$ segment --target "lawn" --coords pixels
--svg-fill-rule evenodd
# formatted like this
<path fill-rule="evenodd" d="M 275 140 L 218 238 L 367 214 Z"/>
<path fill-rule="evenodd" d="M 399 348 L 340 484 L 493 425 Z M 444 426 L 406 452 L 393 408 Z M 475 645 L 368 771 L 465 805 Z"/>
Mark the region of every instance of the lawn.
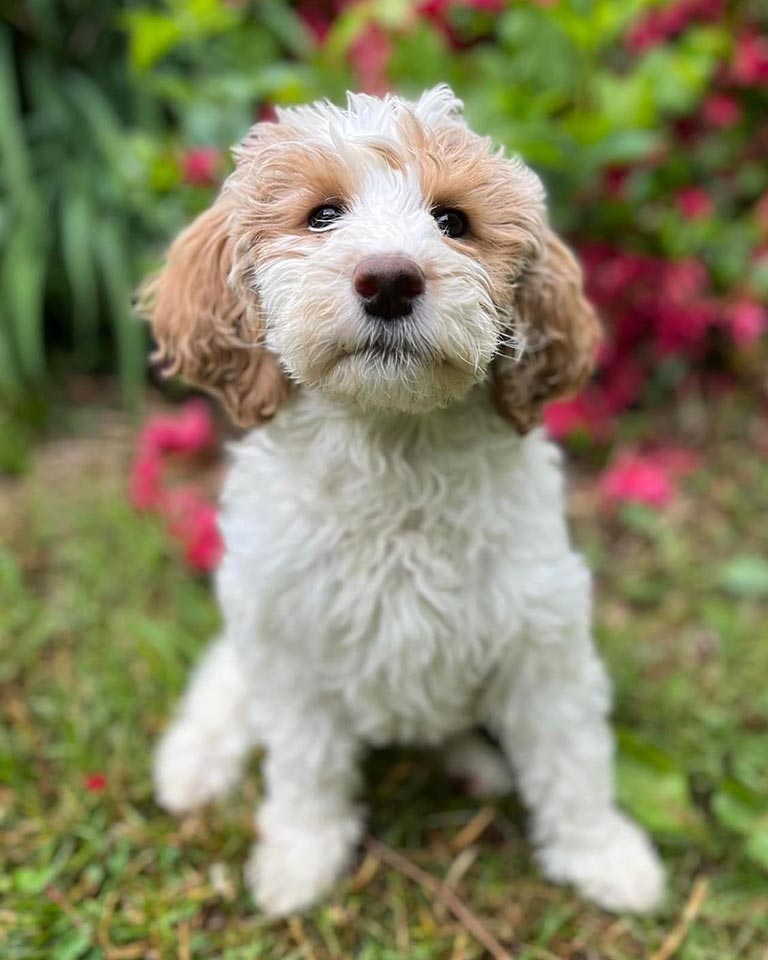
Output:
<path fill-rule="evenodd" d="M 370 847 L 328 903 L 290 921 L 267 921 L 254 910 L 240 874 L 252 839 L 251 813 L 260 793 L 257 758 L 243 788 L 221 803 L 177 822 L 153 803 L 149 773 L 152 748 L 184 683 L 186 672 L 218 622 L 208 582 L 188 572 L 156 519 L 135 515 L 124 494 L 133 427 L 126 417 L 95 408 L 70 412 L 66 431 L 35 449 L 26 474 L 0 484 L 0 705 L 4 722 L 0 744 L 0 811 L 4 831 L 0 875 L 0 936 L 2 960 L 265 958 L 388 960 L 469 960 L 487 955 L 470 928 L 445 906 L 438 881 L 447 880 L 463 908 L 514 958 L 748 960 L 768 957 L 768 574 L 768 432 L 766 424 L 735 403 L 709 422 L 665 424 L 702 448 L 704 461 L 663 514 L 639 508 L 608 516 L 596 503 L 592 456 L 573 457 L 571 502 L 575 533 L 598 573 L 598 636 L 615 679 L 622 798 L 654 830 L 670 873 L 670 894 L 663 914 L 653 919 L 614 918 L 543 882 L 532 864 L 515 798 L 495 803 L 472 800 L 443 778 L 429 757 L 413 752 L 386 752 L 370 759 L 370 830 L 386 848 Z M 628 429 L 654 430 L 647 422 Z"/>

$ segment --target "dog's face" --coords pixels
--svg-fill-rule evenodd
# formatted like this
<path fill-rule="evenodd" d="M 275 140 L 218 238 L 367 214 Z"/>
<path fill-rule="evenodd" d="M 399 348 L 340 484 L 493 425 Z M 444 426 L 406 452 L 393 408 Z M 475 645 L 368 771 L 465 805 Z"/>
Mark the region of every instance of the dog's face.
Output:
<path fill-rule="evenodd" d="M 598 329 L 594 315 L 583 297 L 579 270 L 569 253 L 547 228 L 542 187 L 537 177 L 517 159 L 507 159 L 468 129 L 458 114 L 460 104 L 446 87 L 438 87 L 413 104 L 394 98 L 350 97 L 346 111 L 324 104 L 281 111 L 278 124 L 256 124 L 236 153 L 237 166 L 216 202 L 171 246 L 166 267 L 145 289 L 143 309 L 152 318 L 161 354 L 173 370 L 221 394 L 237 421 L 248 424 L 271 416 L 285 392 L 286 379 L 369 408 L 423 412 L 462 396 L 473 384 L 491 377 L 498 406 L 523 430 L 536 421 L 542 401 L 579 383 L 591 366 Z"/>

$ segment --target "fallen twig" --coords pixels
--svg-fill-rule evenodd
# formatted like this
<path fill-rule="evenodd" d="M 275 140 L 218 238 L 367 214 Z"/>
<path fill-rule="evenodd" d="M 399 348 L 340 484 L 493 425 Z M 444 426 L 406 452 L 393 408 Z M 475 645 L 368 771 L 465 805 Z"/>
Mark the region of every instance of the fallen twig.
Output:
<path fill-rule="evenodd" d="M 493 821 L 496 815 L 496 808 L 492 805 L 485 805 L 478 812 L 459 832 L 451 841 L 451 847 L 456 850 L 460 851 L 474 843 Z"/>
<path fill-rule="evenodd" d="M 669 960 L 682 944 L 692 924 L 696 918 L 708 894 L 709 888 L 709 881 L 705 878 L 698 878 L 692 886 L 691 892 L 678 921 L 669 933 L 657 951 L 652 954 L 649 960 Z"/>
<path fill-rule="evenodd" d="M 388 866 L 428 891 L 431 895 L 444 903 L 468 933 L 489 952 L 495 960 L 514 960 L 513 956 L 497 940 L 474 913 L 451 888 L 415 864 L 406 857 L 369 835 L 366 839 L 366 849 Z"/>

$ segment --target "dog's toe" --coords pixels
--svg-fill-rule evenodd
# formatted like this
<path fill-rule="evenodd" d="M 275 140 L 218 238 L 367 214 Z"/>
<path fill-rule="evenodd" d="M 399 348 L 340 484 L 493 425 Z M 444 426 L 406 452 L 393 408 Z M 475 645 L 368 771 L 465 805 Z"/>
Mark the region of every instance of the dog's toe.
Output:
<path fill-rule="evenodd" d="M 258 906 L 267 914 L 274 917 L 285 916 L 308 908 L 324 897 L 348 867 L 353 855 L 360 832 L 360 824 L 353 818 L 315 825 L 313 829 L 297 827 L 293 823 L 284 832 L 268 834 L 254 849 L 246 868 L 246 879 Z"/>
<path fill-rule="evenodd" d="M 665 883 L 663 866 L 645 833 L 622 814 L 613 814 L 591 830 L 589 836 L 544 846 L 539 851 L 538 858 L 543 871 L 552 881 L 573 883 L 583 896 L 609 911 L 648 914 L 658 909 L 663 900 Z"/>

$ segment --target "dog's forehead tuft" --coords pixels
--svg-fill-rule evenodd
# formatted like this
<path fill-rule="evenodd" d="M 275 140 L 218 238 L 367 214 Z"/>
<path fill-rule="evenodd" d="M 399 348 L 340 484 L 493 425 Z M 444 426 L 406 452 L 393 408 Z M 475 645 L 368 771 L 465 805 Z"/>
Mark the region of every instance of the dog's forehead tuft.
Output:
<path fill-rule="evenodd" d="M 326 100 L 307 105 L 277 109 L 277 116 L 280 123 L 300 128 L 306 136 L 337 143 L 339 139 L 355 140 L 360 137 L 382 136 L 401 139 L 404 117 L 414 118 L 426 127 L 441 126 L 445 124 L 463 124 L 461 117 L 462 103 L 447 85 L 442 84 L 421 95 L 418 100 L 412 101 L 390 94 L 380 98 L 361 93 L 348 93 L 346 106 L 342 108 Z"/>

